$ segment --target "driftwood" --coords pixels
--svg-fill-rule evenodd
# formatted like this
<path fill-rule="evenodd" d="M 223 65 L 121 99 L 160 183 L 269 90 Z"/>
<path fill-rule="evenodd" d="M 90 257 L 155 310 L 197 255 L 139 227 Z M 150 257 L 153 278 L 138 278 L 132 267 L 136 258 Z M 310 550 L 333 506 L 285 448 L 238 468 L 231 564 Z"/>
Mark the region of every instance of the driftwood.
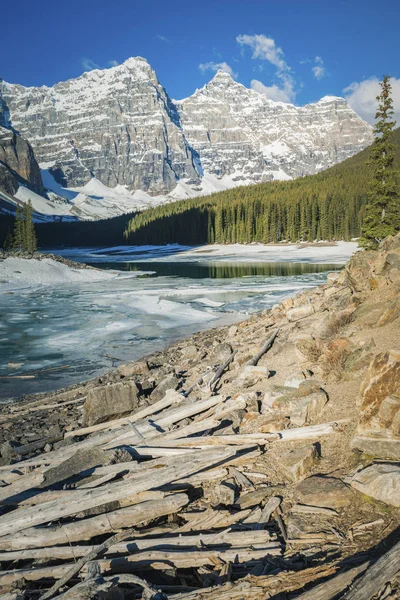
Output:
<path fill-rule="evenodd" d="M 399 542 L 385 554 L 371 566 L 370 566 L 366 572 L 343 597 L 343 600 L 369 600 L 382 589 L 385 584 L 393 579 L 400 570 L 400 542 Z"/>
<path fill-rule="evenodd" d="M 120 540 L 116 540 L 110 549 L 106 548 L 104 553 L 114 555 L 132 553 L 153 548 L 161 549 L 181 547 L 183 548 L 224 546 L 233 548 L 262 547 L 267 547 L 271 540 L 276 540 L 276 536 L 272 535 L 265 531 L 225 531 L 220 532 L 192 535 L 185 535 L 157 538 L 137 538 L 122 543 Z M 0 561 L 43 560 L 73 559 L 85 556 L 97 548 L 96 546 L 69 545 L 30 549 L 26 549 L 12 552 L 0 553 Z M 132 536 L 127 529 L 127 537 Z"/>
<path fill-rule="evenodd" d="M 272 346 L 280 330 L 278 328 L 270 335 L 260 350 L 252 359 L 247 362 L 247 365 L 252 366 L 256 366 L 261 358 Z"/>
<path fill-rule="evenodd" d="M 260 518 L 259 523 L 255 525 L 254 529 L 259 530 L 263 529 L 268 522 L 273 512 L 277 510 L 281 503 L 281 499 L 277 497 L 273 497 L 268 500 L 262 511 Z"/>
<path fill-rule="evenodd" d="M 361 565 L 339 573 L 329 579 L 297 597 L 297 600 L 330 600 L 348 588 L 356 578 L 368 568 L 369 562 L 366 562 Z"/>
<path fill-rule="evenodd" d="M 154 488 L 189 475 L 229 458 L 235 453 L 231 449 L 216 451 L 212 450 L 196 451 L 182 462 L 177 463 L 175 456 L 172 460 L 166 460 L 167 466 L 154 472 L 149 471 L 135 478 L 135 482 L 128 480 L 114 483 L 111 490 L 102 487 L 92 490 L 86 490 L 78 491 L 70 500 L 66 499 L 61 505 L 56 501 L 46 503 L 41 506 L 41 510 L 37 511 L 36 507 L 23 508 L 16 513 L 7 514 L 0 517 L 0 536 L 18 532 L 29 527 L 56 520 L 66 516 L 72 515 L 83 510 L 95 507 L 114 500 L 119 500 L 129 495 Z"/>
<path fill-rule="evenodd" d="M 211 380 L 207 386 L 211 389 L 215 389 L 218 383 L 224 372 L 233 360 L 238 351 L 234 350 L 227 360 L 220 366 Z"/>
<path fill-rule="evenodd" d="M 108 512 L 104 514 L 69 523 L 44 528 L 29 528 L 17 534 L 6 536 L 0 538 L 0 549 L 4 551 L 19 550 L 30 548 L 46 547 L 50 544 L 69 544 L 73 542 L 85 540 L 117 530 L 153 520 L 165 515 L 177 512 L 188 503 L 188 496 L 183 493 L 171 495 L 159 500 L 152 500 L 128 507 Z"/>
<path fill-rule="evenodd" d="M 88 553 L 75 563 L 61 579 L 57 582 L 46 592 L 40 596 L 41 600 L 48 600 L 54 596 L 58 591 L 62 587 L 79 572 L 80 572 L 84 565 L 96 558 L 98 555 L 102 554 L 114 544 L 134 534 L 134 529 L 129 529 L 129 530 L 115 534 L 101 544 L 95 547 Z"/>

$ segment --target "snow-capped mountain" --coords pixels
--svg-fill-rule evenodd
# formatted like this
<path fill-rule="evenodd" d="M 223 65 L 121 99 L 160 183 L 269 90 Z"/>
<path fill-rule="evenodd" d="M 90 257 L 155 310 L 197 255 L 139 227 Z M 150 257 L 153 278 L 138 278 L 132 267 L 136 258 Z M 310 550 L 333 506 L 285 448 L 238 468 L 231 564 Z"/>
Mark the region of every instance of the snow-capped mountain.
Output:
<path fill-rule="evenodd" d="M 192 147 L 198 152 L 203 170 L 219 177 L 228 176 L 238 183 L 251 183 L 276 179 L 290 179 L 318 172 L 346 159 L 361 150 L 372 141 L 371 127 L 354 112 L 343 98 L 327 96 L 315 103 L 300 107 L 285 103 L 272 101 L 265 96 L 234 81 L 228 73 L 219 71 L 209 83 L 188 98 L 176 104 L 186 138 Z"/>
<path fill-rule="evenodd" d="M 172 101 L 145 59 L 137 57 L 109 69 L 90 71 L 77 78 L 48 87 L 27 87 L 0 81 L 0 121 L 30 142 L 41 167 L 44 184 L 48 191 L 46 203 L 58 204 L 52 214 L 73 215 L 79 218 L 102 218 L 171 200 L 202 195 L 237 185 L 277 179 L 289 179 L 322 170 L 360 151 L 372 141 L 372 128 L 359 117 L 342 98 L 326 97 L 318 102 L 301 107 L 274 101 L 234 81 L 228 74 L 221 71 L 206 85 L 184 101 Z M 29 195 L 26 189 L 19 194 Z M 34 206 L 38 199 L 31 197 Z"/>

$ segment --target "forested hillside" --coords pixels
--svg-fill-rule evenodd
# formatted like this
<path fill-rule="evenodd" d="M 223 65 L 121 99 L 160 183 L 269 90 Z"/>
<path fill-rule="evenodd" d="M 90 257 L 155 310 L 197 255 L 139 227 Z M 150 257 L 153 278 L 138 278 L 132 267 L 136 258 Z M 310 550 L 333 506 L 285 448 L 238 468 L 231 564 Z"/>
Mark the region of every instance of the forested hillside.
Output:
<path fill-rule="evenodd" d="M 125 232 L 126 242 L 133 244 L 162 244 L 176 242 L 184 244 L 203 243 L 240 243 L 256 241 L 266 243 L 284 240 L 292 241 L 303 240 L 308 241 L 325 239 L 334 240 L 341 239 L 345 240 L 359 236 L 366 199 L 367 185 L 370 178 L 370 168 L 367 163 L 369 148 L 355 156 L 321 173 L 287 182 L 272 182 L 236 188 L 209 196 L 160 206 L 136 215 L 129 223 Z M 396 168 L 400 169 L 400 128 L 393 133 L 393 141 L 396 146 Z"/>
<path fill-rule="evenodd" d="M 321 173 L 287 182 L 273 182 L 236 188 L 204 197 L 164 205 L 133 215 L 124 215 L 102 221 L 40 224 L 36 226 L 39 247 L 82 246 L 107 246 L 123 244 L 161 244 L 178 242 L 182 244 L 248 242 L 254 241 L 266 243 L 285 240 L 346 239 L 359 236 L 366 198 L 367 184 L 371 177 L 370 168 L 367 163 L 369 148 L 353 157 Z M 0 215 L 0 247 L 9 227 L 13 227 L 13 217 L 6 215 Z M 396 168 L 400 170 L 400 128 L 393 133 L 393 139 L 396 149 Z"/>

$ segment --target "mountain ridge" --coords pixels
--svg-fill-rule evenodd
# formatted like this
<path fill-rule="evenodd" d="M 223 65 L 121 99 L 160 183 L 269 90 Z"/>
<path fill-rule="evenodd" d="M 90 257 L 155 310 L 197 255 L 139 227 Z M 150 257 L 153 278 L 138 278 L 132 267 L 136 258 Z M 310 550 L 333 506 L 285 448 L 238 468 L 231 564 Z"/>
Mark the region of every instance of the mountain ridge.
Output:
<path fill-rule="evenodd" d="M 228 73 L 219 70 L 208 83 L 183 100 L 172 100 L 147 60 L 141 57 L 131 57 L 120 65 L 103 70 L 97 69 L 53 86 L 27 87 L 0 81 L 0 110 L 8 124 L 30 142 L 40 165 L 45 171 L 51 198 L 58 202 L 60 215 L 71 214 L 79 218 L 101 218 L 110 207 L 110 216 L 150 205 L 207 194 L 239 185 L 279 179 L 291 179 L 320 171 L 354 154 L 372 141 L 372 128 L 354 113 L 343 98 L 328 96 L 316 102 L 300 107 L 275 101 L 235 81 Z M 98 197 L 86 192 L 85 188 L 93 179 L 110 189 L 106 196 Z M 70 188 L 85 194 L 76 205 L 71 197 Z M 118 191 L 122 186 L 125 190 L 119 201 Z"/>

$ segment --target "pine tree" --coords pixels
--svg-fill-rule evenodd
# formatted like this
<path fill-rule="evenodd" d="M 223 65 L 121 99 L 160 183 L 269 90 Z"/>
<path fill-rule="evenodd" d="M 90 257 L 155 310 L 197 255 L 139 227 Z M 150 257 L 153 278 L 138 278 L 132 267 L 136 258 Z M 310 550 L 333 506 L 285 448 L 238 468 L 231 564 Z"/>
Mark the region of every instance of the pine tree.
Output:
<path fill-rule="evenodd" d="M 26 252 L 33 253 L 37 250 L 37 240 L 32 217 L 32 205 L 30 201 L 22 207 L 19 204 L 16 209 L 16 217 L 14 227 L 13 248 L 17 250 Z"/>
<path fill-rule="evenodd" d="M 21 206 L 17 205 L 16 211 L 16 215 L 14 227 L 13 244 L 13 248 L 20 251 L 24 250 L 24 221 L 23 210 Z"/>
<path fill-rule="evenodd" d="M 32 205 L 30 200 L 25 206 L 25 223 L 24 221 L 25 229 L 25 240 L 26 238 L 25 247 L 25 251 L 30 253 L 34 253 L 37 249 L 37 241 L 32 215 Z"/>
<path fill-rule="evenodd" d="M 391 92 L 390 76 L 384 76 L 381 84 L 381 92 L 376 98 L 379 104 L 375 117 L 376 121 L 374 129 L 375 139 L 371 147 L 369 163 L 373 170 L 373 177 L 369 184 L 368 202 L 365 211 L 365 216 L 362 231 L 361 245 L 366 248 L 375 248 L 384 237 L 395 234 L 400 228 L 399 215 L 399 195 L 394 166 L 394 147 L 390 140 L 390 136 L 396 123 L 392 119 L 394 113 Z"/>

